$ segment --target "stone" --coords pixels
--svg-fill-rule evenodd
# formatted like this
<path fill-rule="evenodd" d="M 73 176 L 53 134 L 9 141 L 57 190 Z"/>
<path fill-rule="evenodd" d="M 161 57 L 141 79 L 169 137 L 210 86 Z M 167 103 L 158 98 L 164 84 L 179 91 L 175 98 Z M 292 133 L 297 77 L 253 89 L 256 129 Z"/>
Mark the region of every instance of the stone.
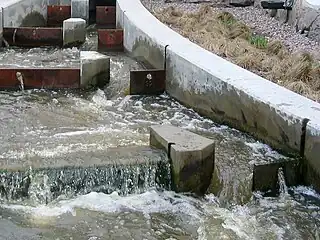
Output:
<path fill-rule="evenodd" d="M 110 81 L 110 58 L 107 56 L 94 51 L 81 51 L 80 54 L 81 70 L 81 74 L 80 87 L 84 87 L 95 86 L 101 88 Z"/>
<path fill-rule="evenodd" d="M 169 157 L 171 164 L 171 173 L 174 190 L 178 192 L 192 192 L 200 195 L 205 194 L 210 184 L 214 167 L 214 161 L 215 145 L 214 141 L 191 132 L 171 125 L 156 125 L 150 127 L 150 145 L 162 149 L 166 151 Z"/>
<path fill-rule="evenodd" d="M 283 10 L 278 10 L 277 18 L 281 21 L 285 21 L 287 20 L 289 24 L 295 27 L 297 31 L 303 34 L 307 33 L 306 35 L 311 39 L 320 42 L 320 4 L 315 1 L 309 0 L 295 0 L 292 8 L 287 17 L 287 11 Z"/>
<path fill-rule="evenodd" d="M 86 24 L 85 20 L 78 18 L 70 18 L 68 19 L 63 21 L 63 45 L 66 46 L 77 45 L 85 42 L 86 36 Z"/>
<path fill-rule="evenodd" d="M 74 18 L 81 18 L 85 20 L 88 25 L 89 21 L 89 0 L 71 0 L 71 17 Z"/>

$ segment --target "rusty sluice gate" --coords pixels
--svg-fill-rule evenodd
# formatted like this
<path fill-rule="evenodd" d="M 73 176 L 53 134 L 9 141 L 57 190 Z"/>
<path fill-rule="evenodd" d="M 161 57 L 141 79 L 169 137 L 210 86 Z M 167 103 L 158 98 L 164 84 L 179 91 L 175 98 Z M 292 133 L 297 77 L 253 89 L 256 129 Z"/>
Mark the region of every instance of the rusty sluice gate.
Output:
<path fill-rule="evenodd" d="M 10 46 L 29 47 L 52 46 L 63 46 L 63 33 L 62 28 L 58 28 L 36 27 L 21 27 L 19 28 L 3 28 L 3 38 L 7 41 Z"/>
<path fill-rule="evenodd" d="M 6 69 L 0 68 L 0 89 L 13 89 L 11 90 L 19 89 L 23 83 L 25 89 L 36 88 L 54 89 L 69 88 L 80 88 L 80 68 L 74 68 L 73 69 L 67 68 L 37 68 L 23 69 L 25 68 Z"/>
<path fill-rule="evenodd" d="M 147 95 L 162 94 L 165 90 L 165 70 L 161 69 L 150 69 L 146 70 L 131 70 L 130 73 L 130 94 L 133 95 Z"/>
<path fill-rule="evenodd" d="M 122 51 L 124 50 L 123 45 L 123 30 L 121 29 L 98 29 L 98 49 L 102 51 Z"/>
<path fill-rule="evenodd" d="M 97 6 L 96 9 L 96 24 L 97 24 L 99 28 L 115 28 L 116 26 L 116 7 L 112 6 Z"/>
<path fill-rule="evenodd" d="M 62 27 L 64 19 L 65 20 L 71 18 L 71 6 L 55 5 L 48 5 L 47 8 L 47 26 L 50 27 Z"/>

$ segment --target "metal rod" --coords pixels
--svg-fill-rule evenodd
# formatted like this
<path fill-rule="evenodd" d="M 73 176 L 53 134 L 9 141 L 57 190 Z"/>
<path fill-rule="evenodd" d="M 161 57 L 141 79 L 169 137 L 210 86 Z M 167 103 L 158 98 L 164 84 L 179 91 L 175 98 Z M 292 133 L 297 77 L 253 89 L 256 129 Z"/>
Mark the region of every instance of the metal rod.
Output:
<path fill-rule="evenodd" d="M 167 62 L 167 47 L 169 46 L 168 43 L 165 47 L 164 54 L 164 69 L 166 72 Z"/>

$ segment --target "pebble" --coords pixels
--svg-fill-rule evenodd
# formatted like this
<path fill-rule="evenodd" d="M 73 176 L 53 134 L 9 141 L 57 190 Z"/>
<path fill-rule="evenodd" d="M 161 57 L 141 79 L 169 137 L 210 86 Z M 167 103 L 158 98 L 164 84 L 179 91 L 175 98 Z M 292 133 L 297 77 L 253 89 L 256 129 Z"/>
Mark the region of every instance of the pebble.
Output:
<path fill-rule="evenodd" d="M 213 7 L 214 11 L 227 11 L 233 14 L 238 20 L 242 21 L 255 32 L 266 37 L 271 40 L 279 40 L 292 52 L 310 52 L 316 59 L 320 60 L 320 47 L 319 43 L 295 31 L 294 27 L 287 24 L 282 23 L 275 18 L 270 17 L 265 9 L 261 9 L 253 6 L 247 7 L 227 7 L 227 5 L 218 0 L 202 1 L 205 3 L 191 3 L 195 1 L 193 0 L 140 0 L 150 12 L 163 9 L 172 6 L 185 12 L 189 12 L 196 11 L 204 4 L 210 3 Z"/>

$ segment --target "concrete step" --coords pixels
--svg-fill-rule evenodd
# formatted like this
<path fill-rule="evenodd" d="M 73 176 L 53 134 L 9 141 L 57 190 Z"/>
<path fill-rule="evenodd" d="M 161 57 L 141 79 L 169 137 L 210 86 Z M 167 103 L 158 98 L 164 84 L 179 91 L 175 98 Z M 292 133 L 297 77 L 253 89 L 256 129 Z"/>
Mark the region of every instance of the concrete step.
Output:
<path fill-rule="evenodd" d="M 170 166 L 165 152 L 145 146 L 146 147 L 131 147 L 119 148 L 89 152 L 72 152 L 60 157 L 50 158 L 42 158 L 26 159 L 15 163 L 9 162 L 1 165 L 0 170 L 0 192 L 1 200 L 11 202 L 25 200 L 29 200 L 33 197 L 38 202 L 43 203 L 47 203 L 62 195 L 70 197 L 79 194 L 86 194 L 93 191 L 98 192 L 111 193 L 115 191 L 122 195 L 145 192 L 148 188 L 160 188 L 169 189 L 170 185 Z"/>

